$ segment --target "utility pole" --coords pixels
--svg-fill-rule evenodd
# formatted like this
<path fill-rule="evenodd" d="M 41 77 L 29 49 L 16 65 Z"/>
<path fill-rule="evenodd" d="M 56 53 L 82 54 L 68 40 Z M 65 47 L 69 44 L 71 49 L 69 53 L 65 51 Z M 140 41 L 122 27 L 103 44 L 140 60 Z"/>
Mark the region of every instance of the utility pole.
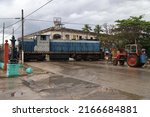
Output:
<path fill-rule="evenodd" d="M 12 31 L 12 36 L 14 36 L 14 27 Z"/>
<path fill-rule="evenodd" d="M 21 55 L 22 59 L 22 64 L 24 64 L 24 13 L 23 8 L 21 12 L 22 16 L 21 18 L 22 24 L 22 57 Z"/>
<path fill-rule="evenodd" d="M 5 27 L 5 23 L 3 23 L 3 37 L 2 46 L 4 49 L 4 39 Z"/>

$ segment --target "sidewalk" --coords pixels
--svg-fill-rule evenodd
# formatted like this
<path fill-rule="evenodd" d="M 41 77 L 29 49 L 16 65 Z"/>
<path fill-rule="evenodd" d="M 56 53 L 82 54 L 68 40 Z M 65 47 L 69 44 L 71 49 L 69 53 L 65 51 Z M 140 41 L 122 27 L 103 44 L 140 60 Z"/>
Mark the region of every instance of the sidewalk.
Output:
<path fill-rule="evenodd" d="M 0 78 L 6 78 L 7 76 L 6 77 L 6 72 L 1 69 L 0 70 Z"/>
<path fill-rule="evenodd" d="M 26 72 L 26 68 L 31 67 L 33 69 L 33 73 L 30 74 L 44 74 L 48 72 L 42 70 L 42 69 L 37 68 L 33 66 L 29 66 L 25 64 L 24 65 L 24 66 L 19 68 L 19 75 L 17 76 L 13 76 L 15 77 L 19 77 L 26 76 L 29 74 L 27 73 Z M 3 78 L 12 78 L 14 77 L 9 77 L 7 76 L 7 72 L 2 70 L 1 68 L 0 70 L 0 79 Z"/>
<path fill-rule="evenodd" d="M 0 69 L 0 78 L 11 78 L 13 77 L 8 77 L 7 75 L 7 71 L 5 71 L 2 69 Z M 12 76 L 15 77 L 23 76 L 27 75 L 26 70 L 25 72 L 25 68 L 19 68 L 19 75 L 17 76 Z"/>

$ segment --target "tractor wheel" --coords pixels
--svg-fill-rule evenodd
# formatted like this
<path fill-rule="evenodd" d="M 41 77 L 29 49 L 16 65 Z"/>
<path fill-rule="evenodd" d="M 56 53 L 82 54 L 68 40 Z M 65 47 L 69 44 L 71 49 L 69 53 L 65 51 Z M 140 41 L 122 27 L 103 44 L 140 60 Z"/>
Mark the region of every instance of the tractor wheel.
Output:
<path fill-rule="evenodd" d="M 126 56 L 124 55 L 123 55 L 121 56 L 120 57 L 119 61 L 120 65 L 122 65 L 123 66 L 126 60 Z"/>
<path fill-rule="evenodd" d="M 122 65 L 123 66 L 125 62 L 126 61 L 121 60 L 119 61 L 120 65 Z"/>
<path fill-rule="evenodd" d="M 118 64 L 118 60 L 116 59 L 113 60 L 113 65 L 117 65 Z"/>
<path fill-rule="evenodd" d="M 139 62 L 138 67 L 140 67 L 144 66 L 145 63 L 140 63 Z"/>
<path fill-rule="evenodd" d="M 139 61 L 139 57 L 136 55 L 129 55 L 127 59 L 127 62 L 128 66 L 133 67 L 138 67 Z"/>

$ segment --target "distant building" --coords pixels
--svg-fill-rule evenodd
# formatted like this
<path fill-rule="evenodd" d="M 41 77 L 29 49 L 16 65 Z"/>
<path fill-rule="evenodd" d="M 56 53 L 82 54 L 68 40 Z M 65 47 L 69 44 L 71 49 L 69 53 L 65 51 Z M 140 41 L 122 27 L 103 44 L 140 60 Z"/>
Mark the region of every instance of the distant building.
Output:
<path fill-rule="evenodd" d="M 63 27 L 62 28 L 61 19 L 57 18 L 53 20 L 55 21 L 54 22 L 55 26 L 53 27 L 48 28 L 43 30 L 38 31 L 31 34 L 25 36 L 24 38 L 26 39 L 30 39 L 34 37 L 36 35 L 50 35 L 50 39 L 59 39 L 70 40 L 74 40 L 89 39 L 96 39 L 96 34 L 94 32 L 90 32 L 88 33 L 81 30 L 73 29 L 71 29 Z"/>

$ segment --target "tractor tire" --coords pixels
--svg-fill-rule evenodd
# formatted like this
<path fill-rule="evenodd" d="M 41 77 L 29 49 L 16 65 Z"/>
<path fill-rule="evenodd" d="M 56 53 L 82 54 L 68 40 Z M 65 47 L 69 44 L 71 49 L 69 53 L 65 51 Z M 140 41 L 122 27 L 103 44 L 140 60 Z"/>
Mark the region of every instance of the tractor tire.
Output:
<path fill-rule="evenodd" d="M 139 63 L 139 57 L 136 55 L 129 55 L 127 59 L 127 62 L 128 66 L 133 67 L 138 67 Z"/>
<path fill-rule="evenodd" d="M 140 63 L 139 62 L 138 67 L 140 67 L 144 66 L 145 63 Z"/>
<path fill-rule="evenodd" d="M 120 59 L 119 64 L 123 66 L 125 62 L 126 61 L 121 60 Z"/>
<path fill-rule="evenodd" d="M 117 66 L 116 65 L 118 64 L 118 60 L 116 59 L 113 60 L 113 65 Z"/>
<path fill-rule="evenodd" d="M 119 64 L 123 66 L 126 60 L 126 56 L 122 55 L 121 57 L 120 55 Z"/>

